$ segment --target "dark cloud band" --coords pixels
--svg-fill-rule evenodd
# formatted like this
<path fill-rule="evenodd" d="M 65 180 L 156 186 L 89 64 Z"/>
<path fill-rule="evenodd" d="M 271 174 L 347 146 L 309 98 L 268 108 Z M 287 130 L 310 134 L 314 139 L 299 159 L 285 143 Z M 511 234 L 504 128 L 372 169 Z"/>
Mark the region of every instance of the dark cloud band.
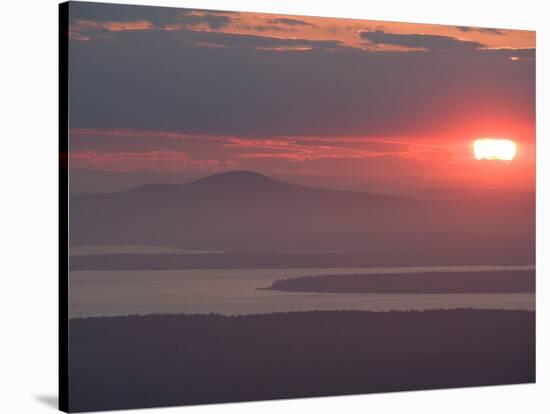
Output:
<path fill-rule="evenodd" d="M 393 45 L 411 48 L 420 48 L 432 51 L 449 51 L 478 49 L 485 46 L 479 42 L 462 40 L 450 36 L 419 34 L 401 34 L 389 33 L 379 30 L 374 31 L 363 31 L 359 34 L 361 38 L 368 41 L 373 44 L 382 45 Z"/>

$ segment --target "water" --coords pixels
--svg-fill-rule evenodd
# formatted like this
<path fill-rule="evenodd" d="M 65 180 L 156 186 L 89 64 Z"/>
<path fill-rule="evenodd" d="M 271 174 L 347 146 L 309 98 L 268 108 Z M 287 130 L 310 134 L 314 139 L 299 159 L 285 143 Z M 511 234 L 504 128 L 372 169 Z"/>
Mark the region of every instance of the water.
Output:
<path fill-rule="evenodd" d="M 325 310 L 365 310 L 376 311 L 466 308 L 535 310 L 535 295 L 531 293 L 459 294 L 359 294 L 283 292 L 256 289 L 269 286 L 276 280 L 282 278 L 327 274 L 377 274 L 454 271 L 477 271 L 532 270 L 534 266 L 466 266 L 387 268 L 234 269 L 179 270 L 157 271 L 71 271 L 69 278 L 69 317 L 162 313 L 218 313 L 227 315 L 292 311 Z"/>

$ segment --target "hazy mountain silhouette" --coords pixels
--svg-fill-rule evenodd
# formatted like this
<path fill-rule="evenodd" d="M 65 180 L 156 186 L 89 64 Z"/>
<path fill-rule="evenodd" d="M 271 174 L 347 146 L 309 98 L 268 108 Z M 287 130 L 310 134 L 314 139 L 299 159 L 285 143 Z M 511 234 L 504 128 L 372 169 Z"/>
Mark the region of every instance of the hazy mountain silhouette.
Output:
<path fill-rule="evenodd" d="M 518 251 L 530 248 L 534 232 L 533 202 L 530 198 L 518 200 L 491 199 L 456 201 L 424 201 L 389 195 L 313 188 L 281 181 L 251 171 L 232 171 L 213 175 L 187 184 L 148 184 L 126 191 L 114 193 L 75 195 L 70 198 L 70 238 L 72 244 L 154 244 L 183 246 L 189 248 L 213 248 L 241 251 L 283 249 L 321 249 L 398 251 L 411 248 L 420 249 L 505 249 Z"/>
<path fill-rule="evenodd" d="M 244 197 L 243 200 L 252 201 L 246 197 L 256 200 L 274 201 L 273 198 L 297 197 L 297 201 L 303 202 L 306 197 L 319 197 L 315 201 L 324 202 L 335 196 L 345 197 L 345 201 L 368 201 L 376 203 L 405 202 L 412 204 L 417 203 L 413 200 L 391 195 L 377 194 L 315 188 L 286 182 L 274 179 L 262 174 L 250 171 L 238 170 L 213 175 L 185 184 L 146 184 L 133 189 L 118 193 L 120 196 L 146 198 L 159 197 L 173 197 L 172 202 L 183 202 L 183 197 L 199 196 L 210 197 L 214 199 L 199 199 L 190 201 L 215 201 L 222 198 L 233 199 Z"/>

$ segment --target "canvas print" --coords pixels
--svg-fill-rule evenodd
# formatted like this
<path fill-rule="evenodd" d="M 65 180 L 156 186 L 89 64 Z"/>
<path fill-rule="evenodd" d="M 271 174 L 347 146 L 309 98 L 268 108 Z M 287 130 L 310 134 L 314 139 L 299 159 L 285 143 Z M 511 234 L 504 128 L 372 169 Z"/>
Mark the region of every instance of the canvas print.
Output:
<path fill-rule="evenodd" d="M 535 382 L 535 35 L 534 31 L 443 25 L 76 2 L 60 5 L 60 221 L 60 406 L 72 412 L 524 383 Z"/>

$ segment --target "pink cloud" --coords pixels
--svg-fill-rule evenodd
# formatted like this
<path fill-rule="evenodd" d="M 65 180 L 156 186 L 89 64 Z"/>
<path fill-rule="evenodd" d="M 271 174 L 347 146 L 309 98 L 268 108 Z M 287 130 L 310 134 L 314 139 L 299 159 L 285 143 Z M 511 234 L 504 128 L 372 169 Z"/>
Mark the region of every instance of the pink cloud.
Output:
<path fill-rule="evenodd" d="M 361 139 L 348 139 L 339 143 L 339 139 L 331 138 L 304 137 L 293 139 L 287 138 L 257 139 L 230 138 L 224 146 L 230 148 L 237 148 L 250 151 L 240 153 L 236 156 L 243 158 L 272 158 L 287 159 L 293 161 L 303 161 L 319 159 L 368 158 L 389 157 L 412 158 L 418 158 L 420 155 L 418 151 L 409 149 L 404 145 Z M 381 144 L 391 145 L 383 150 L 379 149 L 370 149 L 369 146 L 375 148 Z M 368 148 L 360 148 L 364 145 Z M 390 147 L 395 144 L 395 148 Z"/>
<path fill-rule="evenodd" d="M 95 151 L 69 152 L 69 162 L 71 168 L 81 168 L 119 172 L 124 172 L 140 170 L 143 171 L 151 170 L 160 171 L 172 171 L 194 169 L 201 169 L 206 171 L 215 170 L 221 165 L 218 160 L 192 160 L 187 153 L 176 151 L 170 151 L 154 150 L 143 152 L 123 152 L 99 153 Z"/>
<path fill-rule="evenodd" d="M 69 38 L 73 40 L 82 40 L 86 41 L 91 39 L 91 33 L 95 31 L 95 33 L 104 31 L 111 32 L 131 31 L 142 30 L 149 30 L 153 28 L 153 24 L 146 20 L 141 20 L 124 22 L 108 21 L 103 22 L 90 20 L 79 20 L 69 26 Z"/>
<path fill-rule="evenodd" d="M 107 137 L 114 137 L 112 138 L 123 137 L 162 138 L 178 139 L 182 140 L 189 139 L 214 140 L 221 140 L 224 138 L 220 137 L 182 133 L 174 131 L 156 130 L 119 129 L 106 129 L 84 128 L 74 128 L 70 130 L 70 137 L 82 137 L 86 136 Z"/>
<path fill-rule="evenodd" d="M 140 130 L 124 129 L 71 129 L 70 134 L 71 139 L 86 138 L 86 141 L 73 141 L 74 150 L 71 154 L 72 167 L 81 168 L 106 169 L 114 171 L 151 170 L 209 169 L 218 168 L 227 169 L 236 168 L 247 160 L 258 159 L 286 160 L 293 163 L 326 159 L 408 159 L 421 160 L 442 158 L 444 150 L 412 139 L 394 139 L 370 137 L 343 137 L 309 136 L 254 138 L 245 138 L 232 136 L 192 134 L 165 130 Z M 102 141 L 94 141 L 94 138 L 102 138 Z M 131 143 L 134 137 L 137 144 Z M 134 149 L 130 153 L 126 148 Z"/>

